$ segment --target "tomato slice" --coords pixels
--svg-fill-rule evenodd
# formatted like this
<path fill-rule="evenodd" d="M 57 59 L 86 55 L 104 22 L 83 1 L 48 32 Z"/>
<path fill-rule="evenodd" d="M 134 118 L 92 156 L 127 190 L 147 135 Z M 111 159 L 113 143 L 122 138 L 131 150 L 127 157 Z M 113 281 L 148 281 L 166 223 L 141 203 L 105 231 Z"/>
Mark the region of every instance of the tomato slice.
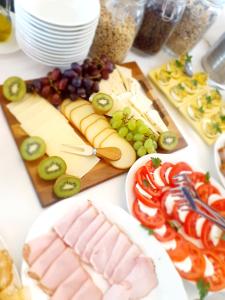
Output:
<path fill-rule="evenodd" d="M 170 225 L 165 223 L 163 226 L 166 226 L 166 233 L 163 235 L 157 234 L 159 233 L 154 232 L 154 236 L 161 242 L 165 242 L 173 240 L 175 238 L 177 233 L 175 229 L 173 229 Z"/>
<path fill-rule="evenodd" d="M 191 172 L 193 173 L 189 174 L 189 177 L 194 185 L 197 183 L 202 182 L 202 183 L 206 183 L 206 175 L 204 173 L 200 172 Z"/>
<path fill-rule="evenodd" d="M 181 212 L 180 214 L 181 207 L 179 205 L 175 204 L 174 206 L 173 213 L 173 218 L 180 223 L 183 224 L 186 222 L 188 214 L 191 212 L 189 211 L 185 212 L 184 217 L 183 219 L 183 216 L 181 220 Z"/>
<path fill-rule="evenodd" d="M 133 213 L 136 218 L 141 222 L 141 224 L 148 228 L 153 229 L 161 227 L 165 222 L 165 218 L 163 213 L 161 209 L 158 209 L 158 210 L 155 216 L 152 217 L 141 211 L 138 203 L 138 199 L 135 199 L 134 203 L 133 204 Z"/>
<path fill-rule="evenodd" d="M 188 249 L 189 251 L 188 243 L 181 235 L 177 233 L 175 238 L 176 244 L 176 248 L 174 249 L 167 250 L 167 252 L 171 259 L 176 262 L 179 262 L 185 259 L 188 255 Z"/>
<path fill-rule="evenodd" d="M 170 185 L 174 186 L 175 185 L 174 180 L 173 178 L 182 172 L 192 172 L 192 171 L 191 167 L 186 163 L 184 162 L 180 162 L 178 163 L 174 166 L 173 166 L 171 171 L 169 175 L 169 179 Z"/>
<path fill-rule="evenodd" d="M 157 200 L 159 199 L 153 198 L 150 194 L 149 197 L 146 196 L 142 194 L 138 188 L 137 187 L 135 183 L 134 190 L 137 199 L 140 200 L 144 205 L 154 208 L 159 208 L 160 206 L 160 202 Z"/>
<path fill-rule="evenodd" d="M 193 281 L 195 281 L 203 277 L 205 269 L 205 260 L 203 254 L 202 254 L 200 249 L 193 245 L 192 243 L 188 242 L 188 255 L 190 258 L 192 262 L 192 267 L 190 271 L 186 272 L 183 271 L 178 268 L 177 269 L 182 278 Z"/>
<path fill-rule="evenodd" d="M 160 170 L 160 176 L 162 180 L 166 186 L 170 184 L 169 183 L 166 178 L 165 176 L 166 172 L 169 168 L 173 167 L 173 164 L 168 162 L 164 163 L 163 163 Z"/>
<path fill-rule="evenodd" d="M 211 276 L 204 276 L 204 280 L 209 283 L 210 288 L 209 286 L 210 291 L 217 291 L 221 290 L 225 288 L 225 266 L 221 260 L 216 254 L 211 251 L 207 250 L 205 250 L 204 253 L 212 264 L 214 268 L 214 272 L 216 272 Z"/>
<path fill-rule="evenodd" d="M 161 207 L 164 213 L 170 220 L 172 216 L 173 216 L 175 211 L 176 211 L 177 203 L 175 202 L 179 201 L 177 197 L 178 196 L 174 196 L 174 202 L 171 204 L 173 205 L 168 212 L 167 208 L 167 204 L 166 206 L 167 198 L 168 196 L 172 197 L 172 196 L 169 190 L 164 192 L 162 197 L 161 198 Z"/>
<path fill-rule="evenodd" d="M 184 229 L 185 233 L 191 237 L 198 238 L 196 231 L 196 223 L 197 221 L 200 217 L 196 212 L 192 211 L 187 215 L 184 225 Z"/>
<path fill-rule="evenodd" d="M 210 238 L 210 232 L 213 225 L 210 221 L 206 221 L 203 226 L 201 235 L 201 239 L 204 246 L 206 248 L 210 250 L 216 251 L 220 251 L 224 253 L 225 253 L 225 241 L 221 239 L 220 240 L 217 246 L 215 246 Z"/>
<path fill-rule="evenodd" d="M 225 199 L 221 199 L 216 201 L 211 205 L 212 208 L 220 212 L 222 212 L 222 214 L 225 213 Z"/>
<path fill-rule="evenodd" d="M 160 167 L 161 169 L 161 164 L 159 167 L 155 168 L 152 163 L 152 161 L 149 161 L 145 166 L 147 174 L 147 176 L 150 180 L 153 186 L 155 186 L 156 189 L 161 190 L 165 187 L 164 186 L 160 186 L 155 180 L 154 175 L 155 170 Z"/>
<path fill-rule="evenodd" d="M 218 189 L 211 184 L 210 183 L 206 183 L 202 185 L 197 189 L 197 192 L 200 198 L 206 203 L 208 203 L 208 199 L 210 195 L 215 194 L 219 194 L 220 196 L 220 193 Z"/>

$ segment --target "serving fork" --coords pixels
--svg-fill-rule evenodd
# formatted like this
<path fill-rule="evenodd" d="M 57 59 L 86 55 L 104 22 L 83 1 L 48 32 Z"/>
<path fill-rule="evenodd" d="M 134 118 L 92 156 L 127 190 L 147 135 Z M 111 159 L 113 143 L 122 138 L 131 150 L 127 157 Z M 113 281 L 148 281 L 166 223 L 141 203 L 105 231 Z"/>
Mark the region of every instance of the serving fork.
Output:
<path fill-rule="evenodd" d="M 216 211 L 206 203 L 200 199 L 197 192 L 194 187 L 187 173 L 183 173 L 173 177 L 174 181 L 175 187 L 171 189 L 170 188 L 170 193 L 181 198 L 177 202 L 182 211 L 190 211 L 190 210 L 194 211 L 203 217 L 207 219 L 215 224 L 223 230 L 225 230 L 225 218 Z"/>

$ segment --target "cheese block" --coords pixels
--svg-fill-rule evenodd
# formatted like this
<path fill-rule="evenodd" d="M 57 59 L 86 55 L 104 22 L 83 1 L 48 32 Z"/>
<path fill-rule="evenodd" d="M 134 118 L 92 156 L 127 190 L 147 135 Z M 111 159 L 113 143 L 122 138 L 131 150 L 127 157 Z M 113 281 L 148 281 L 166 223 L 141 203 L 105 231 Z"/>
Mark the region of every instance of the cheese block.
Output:
<path fill-rule="evenodd" d="M 125 86 L 128 91 L 130 87 L 129 81 L 129 78 L 132 78 L 132 70 L 128 68 L 117 65 L 116 64 L 116 68 Z"/>
<path fill-rule="evenodd" d="M 70 114 L 70 119 L 73 125 L 80 130 L 80 124 L 83 119 L 92 114 L 95 113 L 95 112 L 91 104 L 89 102 L 88 105 L 86 105 L 73 109 Z"/>
<path fill-rule="evenodd" d="M 153 110 L 149 110 L 146 114 L 146 115 L 148 119 L 154 127 L 155 129 L 156 127 L 157 131 L 161 133 L 162 132 L 168 131 L 168 128 L 160 116 L 158 111 L 151 109 Z"/>
<path fill-rule="evenodd" d="M 66 117 L 69 121 L 70 119 L 70 115 L 72 110 L 81 106 L 89 104 L 88 103 L 88 102 L 84 100 L 78 100 L 73 102 L 72 102 L 65 106 L 64 113 L 63 113 Z"/>
<path fill-rule="evenodd" d="M 16 102 L 12 102 L 7 105 L 8 109 L 13 113 L 17 113 L 17 114 L 24 111 L 32 105 L 38 102 L 41 102 L 42 100 L 42 98 L 32 94 L 26 94 L 24 98 L 20 101 Z"/>
<path fill-rule="evenodd" d="M 111 128 L 110 125 L 106 119 L 100 119 L 98 120 L 87 128 L 85 135 L 86 139 L 93 145 L 94 138 L 101 132 L 105 129 L 107 128 Z"/>
<path fill-rule="evenodd" d="M 65 99 L 60 106 L 60 111 L 64 114 L 65 107 L 69 104 L 73 102 L 69 99 Z"/>
<path fill-rule="evenodd" d="M 116 133 L 107 138 L 104 142 L 101 143 L 101 147 L 116 147 L 120 149 L 121 153 L 121 157 L 119 160 L 115 161 L 110 161 L 110 164 L 116 168 L 121 169 L 127 169 L 131 167 L 134 163 L 136 159 L 136 154 L 133 148 L 126 140 L 122 138 Z"/>
<path fill-rule="evenodd" d="M 93 114 L 87 116 L 81 120 L 80 125 L 80 129 L 83 134 L 85 134 L 87 128 L 99 119 L 104 119 L 104 117 L 96 114 L 97 113 L 93 113 Z"/>
<path fill-rule="evenodd" d="M 113 129 L 111 128 L 107 128 L 105 129 L 95 136 L 95 137 L 93 141 L 93 145 L 95 148 L 99 148 L 101 147 L 101 143 L 111 135 L 117 132 Z"/>

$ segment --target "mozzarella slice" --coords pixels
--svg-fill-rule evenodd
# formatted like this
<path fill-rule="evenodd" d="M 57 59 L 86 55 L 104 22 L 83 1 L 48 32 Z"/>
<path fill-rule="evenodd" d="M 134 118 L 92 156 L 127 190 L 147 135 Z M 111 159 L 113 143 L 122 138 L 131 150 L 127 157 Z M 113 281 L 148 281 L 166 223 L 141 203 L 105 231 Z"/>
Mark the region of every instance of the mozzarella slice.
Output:
<path fill-rule="evenodd" d="M 149 199 L 153 198 L 145 191 L 145 190 L 141 188 L 141 187 L 137 182 L 136 186 L 137 190 L 144 196 Z"/>
<path fill-rule="evenodd" d="M 221 237 L 223 233 L 223 232 L 218 226 L 214 225 L 213 224 L 210 232 L 209 237 L 215 247 L 216 246 L 220 243 L 219 242 Z"/>
<path fill-rule="evenodd" d="M 165 174 L 165 178 L 168 184 L 169 184 L 169 175 L 172 169 L 172 167 L 170 167 L 166 170 Z"/>
<path fill-rule="evenodd" d="M 159 167 L 156 169 L 155 170 L 153 174 L 154 180 L 158 186 L 162 187 L 166 186 L 165 185 L 162 180 L 160 174 L 161 167 Z"/>
<path fill-rule="evenodd" d="M 166 199 L 165 202 L 165 206 L 166 210 L 169 215 L 172 213 L 175 203 L 175 202 L 180 200 L 180 198 L 176 196 L 171 195 L 173 194 L 168 194 Z"/>
<path fill-rule="evenodd" d="M 168 251 L 168 250 L 172 250 L 176 249 L 177 245 L 177 243 L 175 239 L 172 240 L 167 242 L 165 242 L 161 243 L 164 248 L 164 249 Z"/>
<path fill-rule="evenodd" d="M 182 210 L 185 209 L 189 209 L 189 208 L 188 206 L 184 206 L 183 209 L 178 209 L 178 214 L 179 220 L 183 223 L 185 222 L 186 218 L 190 211 L 188 210 Z"/>
<path fill-rule="evenodd" d="M 200 217 L 196 222 L 195 227 L 195 232 L 196 230 L 197 237 L 201 237 L 202 229 L 204 224 L 206 220 L 204 217 Z"/>
<path fill-rule="evenodd" d="M 203 182 L 197 182 L 195 185 L 195 189 L 197 190 L 200 186 L 204 184 Z"/>
<path fill-rule="evenodd" d="M 208 257 L 204 255 L 204 257 L 206 264 L 204 273 L 204 277 L 208 277 L 213 276 L 215 272 L 214 267 L 212 263 L 208 258 Z"/>
<path fill-rule="evenodd" d="M 167 228 L 164 224 L 163 226 L 157 229 L 154 229 L 154 231 L 155 233 L 161 235 L 159 236 L 164 236 L 166 234 Z"/>
<path fill-rule="evenodd" d="M 184 272 L 186 272 L 186 273 L 191 271 L 192 267 L 192 261 L 190 257 L 188 256 L 186 259 L 180 262 L 176 262 L 174 263 L 175 267 Z"/>
<path fill-rule="evenodd" d="M 222 199 L 225 199 L 223 198 L 218 194 L 211 194 L 208 199 L 208 205 L 210 205 L 210 206 L 215 202 Z"/>
<path fill-rule="evenodd" d="M 154 217 L 157 213 L 158 209 L 156 208 L 151 208 L 143 204 L 142 202 L 138 201 L 140 211 L 146 214 L 151 217 Z"/>

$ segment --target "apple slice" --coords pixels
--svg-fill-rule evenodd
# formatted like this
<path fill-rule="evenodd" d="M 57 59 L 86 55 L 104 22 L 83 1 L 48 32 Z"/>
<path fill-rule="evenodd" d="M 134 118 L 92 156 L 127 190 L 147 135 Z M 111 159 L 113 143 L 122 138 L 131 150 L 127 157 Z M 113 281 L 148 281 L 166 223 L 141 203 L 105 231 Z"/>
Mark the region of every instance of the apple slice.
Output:
<path fill-rule="evenodd" d="M 82 120 L 87 117 L 93 114 L 94 112 L 94 110 L 92 106 L 90 105 L 85 105 L 78 107 L 72 110 L 70 114 L 70 119 L 72 123 L 77 128 L 80 130 L 80 125 Z"/>
<path fill-rule="evenodd" d="M 85 134 L 86 131 L 88 127 L 98 120 L 99 119 L 104 119 L 104 116 L 101 116 L 95 113 L 92 114 L 87 116 L 80 121 L 80 129 L 83 134 Z"/>
<path fill-rule="evenodd" d="M 117 132 L 113 129 L 111 128 L 107 128 L 102 131 L 95 137 L 93 141 L 93 145 L 95 148 L 99 148 L 101 147 L 101 143 L 111 135 Z"/>
<path fill-rule="evenodd" d="M 101 143 L 101 147 L 116 147 L 120 149 L 121 153 L 121 157 L 119 160 L 115 161 L 109 161 L 112 166 L 119 169 L 127 169 L 131 167 L 134 163 L 136 159 L 136 154 L 133 148 L 126 140 L 122 138 L 116 133 L 114 134 L 109 136 L 105 141 Z"/>
<path fill-rule="evenodd" d="M 69 103 L 71 104 L 66 105 L 64 110 L 64 114 L 69 121 L 70 119 L 70 115 L 72 110 L 76 108 L 80 107 L 84 105 L 89 105 L 89 102 L 88 102 L 84 100 L 78 100 L 74 102 Z"/>
<path fill-rule="evenodd" d="M 60 110 L 62 114 L 64 114 L 65 108 L 68 104 L 72 103 L 73 102 L 69 99 L 65 99 L 60 106 Z"/>
<path fill-rule="evenodd" d="M 105 129 L 108 128 L 110 128 L 110 125 L 106 119 L 103 119 L 101 118 L 99 119 L 87 128 L 86 133 L 85 131 L 85 136 L 88 141 L 93 145 L 93 142 L 96 136 Z"/>

